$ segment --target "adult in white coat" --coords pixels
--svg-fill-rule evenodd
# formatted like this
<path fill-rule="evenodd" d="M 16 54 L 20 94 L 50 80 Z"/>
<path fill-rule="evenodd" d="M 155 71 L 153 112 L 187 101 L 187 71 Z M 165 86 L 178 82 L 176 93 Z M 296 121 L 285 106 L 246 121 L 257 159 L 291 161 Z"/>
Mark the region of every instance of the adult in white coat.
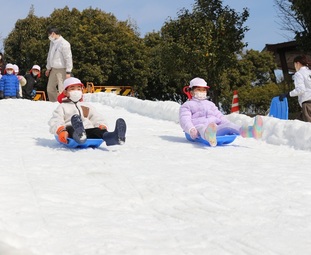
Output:
<path fill-rule="evenodd" d="M 287 93 L 280 95 L 279 99 L 282 101 L 285 97 L 298 97 L 298 102 L 302 109 L 301 112 L 300 116 L 300 120 L 307 122 L 311 122 L 311 71 L 308 66 L 308 62 L 306 56 L 296 56 L 294 59 L 294 64 L 296 72 L 294 75 L 294 82 L 295 88 L 291 91 Z"/>
<path fill-rule="evenodd" d="M 50 41 L 50 45 L 47 60 L 46 70 L 45 74 L 48 78 L 47 91 L 49 101 L 56 102 L 58 96 L 63 90 L 63 83 L 65 79 L 71 77 L 71 74 L 73 66 L 71 47 L 70 43 L 62 37 L 58 29 L 56 28 L 48 28 L 48 37 Z"/>

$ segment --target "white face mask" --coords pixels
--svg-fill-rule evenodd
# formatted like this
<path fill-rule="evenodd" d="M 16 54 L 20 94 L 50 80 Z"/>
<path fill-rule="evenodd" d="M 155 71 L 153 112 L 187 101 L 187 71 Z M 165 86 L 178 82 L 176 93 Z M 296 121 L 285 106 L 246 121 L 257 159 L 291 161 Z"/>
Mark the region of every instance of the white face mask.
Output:
<path fill-rule="evenodd" d="M 33 76 L 37 76 L 38 74 L 38 72 L 32 72 Z"/>
<path fill-rule="evenodd" d="M 200 92 L 198 91 L 194 93 L 194 96 L 196 99 L 203 100 L 207 98 L 207 92 Z"/>
<path fill-rule="evenodd" d="M 77 102 L 81 99 L 83 94 L 81 90 L 72 90 L 74 91 L 70 91 L 69 94 L 69 99 L 74 102 L 76 103 Z"/>
<path fill-rule="evenodd" d="M 13 71 L 12 70 L 8 70 L 7 73 L 8 74 L 13 74 Z"/>
<path fill-rule="evenodd" d="M 55 37 L 54 39 L 52 35 L 49 35 L 48 39 L 51 41 L 54 41 L 55 39 Z"/>

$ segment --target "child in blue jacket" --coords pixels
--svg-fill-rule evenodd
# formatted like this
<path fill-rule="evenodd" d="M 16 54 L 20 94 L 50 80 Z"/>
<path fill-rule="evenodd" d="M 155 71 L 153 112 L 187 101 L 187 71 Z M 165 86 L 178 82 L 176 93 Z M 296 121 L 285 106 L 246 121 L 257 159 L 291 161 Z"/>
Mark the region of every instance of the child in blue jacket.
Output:
<path fill-rule="evenodd" d="M 14 66 L 11 64 L 7 64 L 3 75 L 2 76 L 0 80 L 0 99 L 6 98 L 4 99 L 11 98 L 18 98 L 20 97 L 19 92 L 19 81 L 17 77 L 14 73 Z"/>

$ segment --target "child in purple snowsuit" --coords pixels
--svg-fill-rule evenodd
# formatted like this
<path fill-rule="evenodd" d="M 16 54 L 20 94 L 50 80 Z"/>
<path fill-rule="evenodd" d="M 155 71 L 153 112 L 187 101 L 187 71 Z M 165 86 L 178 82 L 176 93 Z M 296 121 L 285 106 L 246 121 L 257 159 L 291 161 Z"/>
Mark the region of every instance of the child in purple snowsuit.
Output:
<path fill-rule="evenodd" d="M 179 119 L 180 125 L 184 131 L 189 134 L 192 139 L 195 139 L 199 136 L 208 141 L 211 146 L 217 146 L 217 141 L 216 136 L 220 136 L 232 134 L 242 135 L 244 137 L 249 137 L 260 138 L 262 134 L 262 118 L 259 116 L 256 117 L 254 126 L 250 127 L 242 127 L 242 128 L 226 119 L 226 117 L 222 114 L 214 103 L 206 99 L 208 87 L 206 81 L 201 78 L 195 78 L 190 81 L 190 91 L 192 98 L 184 103 L 180 108 L 179 115 Z"/>

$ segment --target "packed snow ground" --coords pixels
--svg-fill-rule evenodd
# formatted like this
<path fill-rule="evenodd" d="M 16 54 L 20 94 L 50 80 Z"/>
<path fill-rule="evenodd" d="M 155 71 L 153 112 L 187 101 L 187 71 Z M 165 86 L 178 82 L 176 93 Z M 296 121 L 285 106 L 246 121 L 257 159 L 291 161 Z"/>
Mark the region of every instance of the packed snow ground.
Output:
<path fill-rule="evenodd" d="M 110 129 L 114 128 L 115 119 L 121 117 L 126 120 L 128 127 L 126 143 L 122 146 L 101 147 L 97 149 L 69 149 L 57 143 L 48 130 L 48 122 L 57 103 L 22 100 L 0 100 L 0 114 L 1 118 L 0 133 L 1 146 L 0 197 L 0 255 L 96 255 L 100 254 L 119 255 L 264 255 L 308 255 L 311 250 L 311 175 L 310 167 L 311 135 L 311 124 L 292 120 L 286 121 L 264 116 L 263 138 L 259 140 L 238 138 L 230 145 L 212 148 L 186 141 L 178 122 L 179 104 L 171 102 L 154 102 L 102 93 L 85 95 L 85 100 L 95 105 L 106 117 Z M 228 118 L 239 125 L 252 123 L 253 119 L 241 114 L 229 114 Z"/>

